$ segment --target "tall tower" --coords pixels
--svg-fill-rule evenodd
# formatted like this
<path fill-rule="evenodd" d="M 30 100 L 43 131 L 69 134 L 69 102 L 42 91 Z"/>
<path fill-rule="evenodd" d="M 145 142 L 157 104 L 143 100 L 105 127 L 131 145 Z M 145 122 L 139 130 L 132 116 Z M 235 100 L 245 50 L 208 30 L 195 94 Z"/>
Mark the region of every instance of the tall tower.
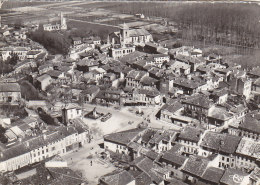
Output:
<path fill-rule="evenodd" d="M 60 15 L 61 19 L 61 30 L 67 30 L 66 18 L 63 17 L 63 13 L 61 11 Z"/>
<path fill-rule="evenodd" d="M 108 45 L 112 44 L 110 42 L 110 38 L 108 33 L 107 40 L 107 45 Z"/>
<path fill-rule="evenodd" d="M 124 23 L 120 31 L 120 33 L 122 37 L 122 41 L 126 44 L 126 40 L 128 37 L 128 35 L 129 27 Z"/>

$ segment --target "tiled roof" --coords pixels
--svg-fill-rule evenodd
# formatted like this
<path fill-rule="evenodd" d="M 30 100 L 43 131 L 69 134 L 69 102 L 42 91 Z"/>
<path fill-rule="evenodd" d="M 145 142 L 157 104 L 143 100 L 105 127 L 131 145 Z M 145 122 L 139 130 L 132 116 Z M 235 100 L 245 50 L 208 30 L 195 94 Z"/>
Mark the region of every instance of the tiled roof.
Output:
<path fill-rule="evenodd" d="M 202 179 L 206 180 L 206 181 L 214 183 L 219 184 L 220 180 L 222 177 L 224 173 L 224 170 L 217 168 L 213 167 L 209 167 L 205 172 L 202 177 Z"/>
<path fill-rule="evenodd" d="M 86 94 L 92 94 L 97 92 L 101 89 L 97 86 L 88 86 L 90 87 L 86 87 L 88 88 L 86 89 L 81 93 Z"/>
<path fill-rule="evenodd" d="M 256 119 L 256 118 L 252 116 L 253 114 L 251 115 L 247 115 L 246 114 L 245 119 L 239 126 L 240 129 L 255 133 L 260 134 L 260 119 Z"/>
<path fill-rule="evenodd" d="M 207 109 L 211 108 L 213 106 L 213 102 L 206 96 L 202 95 L 194 95 L 196 96 L 192 96 L 188 98 L 189 99 L 183 101 L 183 103 L 192 105 L 201 107 Z"/>
<path fill-rule="evenodd" d="M 144 84 L 145 85 L 153 85 L 157 82 L 159 81 L 153 78 L 148 76 L 145 76 L 141 78 L 140 83 Z"/>
<path fill-rule="evenodd" d="M 169 184 L 166 185 L 189 185 L 187 183 L 181 182 L 183 181 L 176 179 L 172 178 L 169 180 Z"/>
<path fill-rule="evenodd" d="M 202 140 L 201 145 L 202 146 L 216 151 L 217 152 L 222 152 L 230 154 L 234 154 L 238 146 L 241 139 L 240 137 L 232 135 L 226 134 L 222 134 L 210 131 L 206 133 Z"/>
<path fill-rule="evenodd" d="M 125 131 L 109 134 L 104 136 L 104 140 L 107 141 L 116 143 L 124 145 L 126 145 L 132 141 L 130 140 L 133 140 L 138 134 L 144 130 L 145 129 L 139 128 L 141 129 L 138 128 L 134 129 L 133 129 Z"/>
<path fill-rule="evenodd" d="M 224 174 L 221 179 L 220 182 L 224 184 L 233 185 L 243 185 L 243 181 L 246 175 L 247 176 L 248 174 L 240 170 L 236 169 L 229 168 L 225 170 Z M 235 174 L 237 178 L 234 178 L 234 176 Z"/>
<path fill-rule="evenodd" d="M 53 184 L 68 185 L 78 185 L 87 181 L 83 180 L 80 175 L 69 168 L 67 167 L 65 167 L 61 168 L 57 167 L 55 168 L 47 168 L 52 177 L 54 178 L 57 183 L 53 183 Z"/>
<path fill-rule="evenodd" d="M 0 83 L 0 92 L 19 92 L 21 91 L 20 86 L 18 83 Z"/>
<path fill-rule="evenodd" d="M 259 182 L 260 180 L 260 168 L 259 167 L 255 167 L 253 171 L 251 172 L 250 177 L 252 179 L 256 181 L 257 182 Z"/>
<path fill-rule="evenodd" d="M 169 151 L 166 152 L 161 158 L 162 161 L 166 161 L 166 163 L 175 164 L 173 165 L 181 166 L 183 165 L 187 158 L 188 157 L 186 157 L 174 152 L 174 151 L 169 150 Z"/>
<path fill-rule="evenodd" d="M 155 130 L 151 129 L 147 129 L 143 135 L 142 136 L 142 142 L 147 143 L 148 143 L 153 136 L 156 132 Z"/>
<path fill-rule="evenodd" d="M 171 66 L 171 68 L 177 69 L 181 68 L 182 69 L 189 69 L 191 66 L 188 64 L 178 61 L 174 61 L 174 62 Z"/>
<path fill-rule="evenodd" d="M 143 172 L 141 174 L 135 177 L 135 179 L 136 185 L 145 185 L 152 184 L 152 182 L 151 178 L 147 173 Z"/>
<path fill-rule="evenodd" d="M 205 171 L 207 166 L 209 162 L 208 159 L 198 156 L 190 156 L 183 169 L 184 172 L 187 172 L 195 176 L 200 177 L 202 176 Z"/>
<path fill-rule="evenodd" d="M 23 143 L 20 143 L 2 151 L 2 157 L 0 157 L 0 161 L 4 161 L 14 157 L 28 153 L 30 151 L 54 142 L 64 138 L 68 136 L 73 134 L 78 133 L 76 129 L 72 126 L 68 127 L 62 126 L 62 127 L 55 128 L 57 129 L 57 131 L 53 131 L 51 132 L 43 134 L 45 135 L 40 135 L 36 137 L 30 138 L 26 140 L 25 139 Z"/>
<path fill-rule="evenodd" d="M 58 78 L 62 73 L 61 71 L 55 70 L 51 70 L 45 73 L 49 75 L 49 76 Z"/>
<path fill-rule="evenodd" d="M 37 81 L 41 82 L 47 79 L 51 79 L 50 75 L 46 74 L 43 75 L 38 77 L 37 80 Z"/>
<path fill-rule="evenodd" d="M 131 78 L 136 79 L 139 74 L 139 71 L 133 70 L 132 70 L 127 74 L 126 78 Z"/>
<path fill-rule="evenodd" d="M 179 110 L 183 108 L 183 106 L 180 102 L 179 104 L 179 101 L 177 101 L 173 104 L 165 104 L 161 109 L 161 111 L 167 111 L 171 113 L 174 113 Z"/>
<path fill-rule="evenodd" d="M 136 60 L 136 59 L 144 56 L 147 55 L 146 53 L 138 51 L 135 51 L 131 53 L 120 58 L 119 60 L 125 62 L 132 61 Z"/>
<path fill-rule="evenodd" d="M 18 178 L 17 182 L 13 183 L 16 184 L 28 185 L 35 184 L 52 184 L 57 181 L 51 176 L 49 171 L 46 169 L 42 163 L 37 163 L 39 164 L 34 165 L 31 167 L 26 167 L 26 169 L 23 169 L 23 168 L 15 172 Z M 26 178 L 22 178 L 24 175 L 24 173 L 28 173 L 29 172 L 32 174 Z"/>
<path fill-rule="evenodd" d="M 18 156 L 28 153 L 30 151 L 26 146 L 24 143 L 20 143 L 20 144 L 14 146 L 3 151 L 2 152 L 2 156 L 0 156 L 0 161 L 4 161 Z"/>
<path fill-rule="evenodd" d="M 140 151 L 140 153 L 147 157 L 148 158 L 152 160 L 155 160 L 160 154 L 155 152 L 151 150 L 148 150 L 144 148 L 143 147 Z"/>
<path fill-rule="evenodd" d="M 144 94 L 148 97 L 152 97 L 153 98 L 160 95 L 160 92 L 156 89 L 151 90 L 141 89 L 136 89 L 135 92 L 137 92 L 139 94 Z"/>
<path fill-rule="evenodd" d="M 200 81 L 200 82 L 195 80 L 191 80 L 184 78 L 175 78 L 174 82 L 173 80 L 174 85 L 178 85 L 186 88 L 195 89 L 201 86 L 206 84 L 206 82 L 204 82 Z"/>
<path fill-rule="evenodd" d="M 95 60 L 95 61 L 87 59 L 83 58 L 85 59 L 80 60 L 77 64 L 79 66 L 88 66 L 89 67 L 94 66 L 98 66 L 99 64 L 99 62 Z"/>
<path fill-rule="evenodd" d="M 189 56 L 178 54 L 175 58 L 176 60 L 191 64 L 191 63 L 195 64 L 196 63 L 204 63 L 205 61 L 206 60 L 202 57 L 195 57 Z"/>
<path fill-rule="evenodd" d="M 128 184 L 135 180 L 133 176 L 128 172 L 125 170 L 117 170 L 113 172 L 105 175 L 100 178 L 100 179 L 108 185 L 121 185 Z"/>
<path fill-rule="evenodd" d="M 226 88 L 221 88 L 223 89 L 218 89 L 213 91 L 212 95 L 219 97 L 224 95 L 228 94 L 228 89 Z"/>
<path fill-rule="evenodd" d="M 236 153 L 241 154 L 247 156 L 249 156 L 256 159 L 260 159 L 260 141 L 255 141 L 251 139 L 247 138 L 242 138 L 237 148 Z"/>
<path fill-rule="evenodd" d="M 180 139 L 186 140 L 194 142 L 199 142 L 201 134 L 205 131 L 204 130 L 199 128 L 189 127 L 191 126 L 186 126 L 182 132 L 180 133 L 179 138 Z"/>
<path fill-rule="evenodd" d="M 209 112 L 208 117 L 216 119 L 225 121 L 230 119 L 233 118 L 234 115 L 226 110 L 226 109 L 222 107 L 217 107 L 217 106 L 215 107 Z"/>
<path fill-rule="evenodd" d="M 146 172 L 150 171 L 150 170 L 153 166 L 153 161 L 150 159 L 146 157 L 140 157 L 136 158 L 133 162 L 132 160 L 132 164 L 133 164 L 142 171 Z"/>

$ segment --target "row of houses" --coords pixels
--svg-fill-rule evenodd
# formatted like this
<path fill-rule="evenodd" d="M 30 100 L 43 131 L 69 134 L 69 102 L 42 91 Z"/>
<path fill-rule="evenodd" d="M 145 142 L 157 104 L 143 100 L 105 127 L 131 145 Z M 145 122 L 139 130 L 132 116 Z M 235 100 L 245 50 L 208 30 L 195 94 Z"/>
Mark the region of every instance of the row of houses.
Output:
<path fill-rule="evenodd" d="M 84 145 L 88 141 L 89 137 L 89 131 L 80 124 L 76 124 L 72 126 L 63 127 L 65 126 L 58 127 L 55 131 L 48 131 L 42 134 L 30 138 L 27 137 L 17 142 L 9 147 L 1 148 L 0 157 L 0 168 L 1 172 L 13 171 L 28 165 L 36 163 L 56 155 L 61 155 L 61 156 L 76 150 Z"/>
<path fill-rule="evenodd" d="M 40 49 L 32 49 L 28 47 L 4 47 L 0 49 L 0 51 L 3 61 L 5 61 L 13 56 L 17 56 L 19 60 L 32 59 L 34 59 L 38 57 L 43 51 L 43 50 L 39 48 Z"/>
<path fill-rule="evenodd" d="M 133 129 L 111 134 L 104 136 L 104 146 L 106 150 L 125 155 L 130 156 L 133 161 L 129 163 L 129 169 L 125 171 L 131 174 L 132 170 L 136 171 L 136 162 L 146 161 L 152 164 L 149 168 L 144 169 L 146 165 L 140 165 L 137 171 L 146 172 L 151 182 L 149 183 L 160 184 L 169 183 L 174 178 L 179 180 L 188 184 L 201 184 L 199 183 L 212 184 L 258 184 L 260 180 L 255 173 L 259 173 L 259 153 L 257 149 L 260 145 L 259 141 L 256 141 L 249 138 L 244 138 L 224 133 L 218 133 L 198 128 L 186 126 L 181 132 L 148 128 L 146 129 Z M 108 174 L 100 179 L 100 184 L 108 182 L 106 178 L 112 174 Z M 238 175 L 239 180 L 234 179 L 226 174 Z M 154 168 L 155 173 L 153 177 L 150 170 Z M 131 180 L 138 180 L 134 178 Z"/>

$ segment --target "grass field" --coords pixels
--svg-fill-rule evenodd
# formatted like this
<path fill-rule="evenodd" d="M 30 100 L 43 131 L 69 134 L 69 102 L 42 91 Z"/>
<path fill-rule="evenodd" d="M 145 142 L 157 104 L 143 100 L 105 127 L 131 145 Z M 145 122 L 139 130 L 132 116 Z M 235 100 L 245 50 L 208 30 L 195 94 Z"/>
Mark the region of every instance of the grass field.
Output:
<path fill-rule="evenodd" d="M 95 24 L 84 22 L 70 20 L 68 23 L 68 27 L 71 28 L 69 29 L 76 28 L 82 31 L 87 32 L 92 32 L 97 35 L 98 35 L 103 39 L 105 39 L 109 33 L 113 32 L 118 30 L 118 28 L 111 26 L 107 26 Z"/>
<path fill-rule="evenodd" d="M 7 1 L 3 3 L 2 8 L 3 9 L 8 9 L 20 7 L 31 6 L 45 5 L 50 4 L 56 3 L 54 2 L 27 2 L 11 1 Z"/>

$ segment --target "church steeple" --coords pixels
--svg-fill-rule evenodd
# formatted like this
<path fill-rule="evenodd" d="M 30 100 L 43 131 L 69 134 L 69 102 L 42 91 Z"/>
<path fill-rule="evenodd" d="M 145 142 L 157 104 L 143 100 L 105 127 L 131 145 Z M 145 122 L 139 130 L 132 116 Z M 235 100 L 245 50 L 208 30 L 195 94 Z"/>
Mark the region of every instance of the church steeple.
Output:
<path fill-rule="evenodd" d="M 126 38 L 128 38 L 128 34 L 129 28 L 126 24 L 125 22 L 122 26 L 122 27 L 120 31 L 122 39 L 121 37 L 120 40 L 121 44 L 126 44 Z"/>

